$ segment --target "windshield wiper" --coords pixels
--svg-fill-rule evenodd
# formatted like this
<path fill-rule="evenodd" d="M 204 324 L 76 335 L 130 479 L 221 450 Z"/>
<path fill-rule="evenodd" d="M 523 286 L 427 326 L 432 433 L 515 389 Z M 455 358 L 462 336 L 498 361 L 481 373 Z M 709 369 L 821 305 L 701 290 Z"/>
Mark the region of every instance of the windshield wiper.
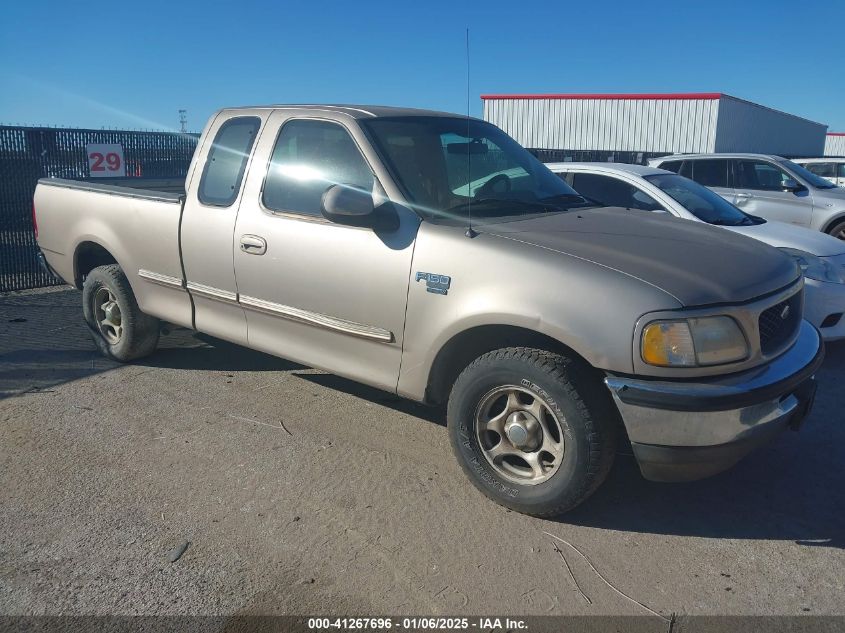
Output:
<path fill-rule="evenodd" d="M 541 199 L 541 202 L 559 201 L 560 202 L 569 201 L 578 203 L 595 204 L 599 206 L 604 206 L 597 201 L 586 197 L 580 194 L 574 194 L 565 193 L 563 194 L 559 194 Z"/>

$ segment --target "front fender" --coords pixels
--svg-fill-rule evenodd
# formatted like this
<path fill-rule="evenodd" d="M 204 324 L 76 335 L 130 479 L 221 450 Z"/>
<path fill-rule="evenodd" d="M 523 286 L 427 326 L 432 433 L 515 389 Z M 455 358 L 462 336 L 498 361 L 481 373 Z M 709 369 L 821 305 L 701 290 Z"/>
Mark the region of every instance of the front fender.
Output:
<path fill-rule="evenodd" d="M 409 288 L 403 355 L 398 387 L 399 394 L 416 399 L 423 399 L 431 369 L 440 350 L 455 336 L 469 329 L 486 325 L 514 326 L 550 337 L 573 350 L 594 367 L 622 373 L 633 373 L 632 342 L 635 325 L 642 315 L 656 309 L 677 309 L 681 305 L 664 291 L 632 277 L 587 261 L 520 243 L 481 234 L 471 240 L 445 227 L 424 224 L 419 233 Z M 450 276 L 451 280 L 447 295 L 429 292 L 426 283 L 415 281 L 418 272 Z"/>

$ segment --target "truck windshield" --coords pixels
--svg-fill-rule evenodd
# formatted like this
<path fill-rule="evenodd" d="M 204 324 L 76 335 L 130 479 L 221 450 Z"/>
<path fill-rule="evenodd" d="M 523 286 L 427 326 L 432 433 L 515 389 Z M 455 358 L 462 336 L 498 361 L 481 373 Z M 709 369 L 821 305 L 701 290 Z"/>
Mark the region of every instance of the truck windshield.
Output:
<path fill-rule="evenodd" d="M 494 220 L 501 221 L 508 217 L 563 211 L 592 205 L 551 172 L 531 154 L 498 128 L 486 122 L 467 118 L 411 116 L 380 118 L 361 122 L 411 205 L 426 218 L 435 221 L 465 221 L 470 210 L 474 221 Z"/>
<path fill-rule="evenodd" d="M 816 188 L 823 189 L 831 189 L 837 187 L 833 183 L 813 173 L 801 166 L 788 160 L 785 160 L 781 163 L 796 175 Z"/>
<path fill-rule="evenodd" d="M 700 220 L 710 224 L 725 226 L 745 226 L 763 223 L 764 221 L 748 215 L 711 190 L 685 177 L 675 174 L 660 174 L 643 177 L 671 197 Z"/>

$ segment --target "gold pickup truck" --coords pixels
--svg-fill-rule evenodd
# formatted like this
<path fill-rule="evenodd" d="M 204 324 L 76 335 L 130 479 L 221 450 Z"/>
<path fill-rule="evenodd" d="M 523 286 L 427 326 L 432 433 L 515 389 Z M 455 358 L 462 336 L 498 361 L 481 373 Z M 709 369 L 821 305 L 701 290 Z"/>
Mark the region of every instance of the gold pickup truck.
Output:
<path fill-rule="evenodd" d="M 713 227 L 649 213 L 601 207 L 579 195 L 497 127 L 473 118 L 419 110 L 357 106 L 270 106 L 220 110 L 207 123 L 181 192 L 172 192 L 53 179 L 40 180 L 33 204 L 44 265 L 82 292 L 82 311 L 100 351 L 127 363 L 154 351 L 164 321 L 329 371 L 418 401 L 445 404 L 453 450 L 469 478 L 485 494 L 510 508 L 540 516 L 558 515 L 580 503 L 600 485 L 610 468 L 619 441 L 629 442 L 646 478 L 687 481 L 725 470 L 756 446 L 788 427 L 798 428 L 810 408 L 824 348 L 816 329 L 803 319 L 803 279 L 794 261 L 774 248 Z"/>

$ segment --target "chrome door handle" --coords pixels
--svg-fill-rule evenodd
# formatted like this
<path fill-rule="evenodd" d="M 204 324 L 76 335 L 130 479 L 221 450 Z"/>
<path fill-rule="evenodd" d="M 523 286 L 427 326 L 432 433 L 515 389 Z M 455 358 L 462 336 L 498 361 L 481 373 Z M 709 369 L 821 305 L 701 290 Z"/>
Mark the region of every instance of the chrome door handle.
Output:
<path fill-rule="evenodd" d="M 752 197 L 751 194 L 742 193 L 738 193 L 737 195 L 736 193 L 736 197 L 740 199 L 748 199 Z"/>
<path fill-rule="evenodd" d="M 240 240 L 240 250 L 245 253 L 256 255 L 262 255 L 266 252 L 267 246 L 266 240 L 258 236 L 246 234 L 242 236 Z"/>

